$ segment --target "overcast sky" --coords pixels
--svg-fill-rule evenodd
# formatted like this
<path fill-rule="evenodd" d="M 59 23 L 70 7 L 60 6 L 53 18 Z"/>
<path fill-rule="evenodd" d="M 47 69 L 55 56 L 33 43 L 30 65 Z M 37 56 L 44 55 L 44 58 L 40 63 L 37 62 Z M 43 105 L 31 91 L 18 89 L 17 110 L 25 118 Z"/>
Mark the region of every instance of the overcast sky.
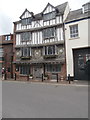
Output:
<path fill-rule="evenodd" d="M 68 1 L 69 3 L 69 7 L 70 5 L 71 10 L 73 10 L 81 8 L 83 4 L 90 1 L 90 0 L 0 0 L 0 35 L 4 34 L 13 33 L 13 22 L 19 20 L 20 15 L 23 13 L 26 8 L 31 12 L 35 12 L 33 13 L 36 14 L 42 12 L 43 10 L 46 6 L 48 2 L 52 4 L 54 6 L 56 6 Z"/>

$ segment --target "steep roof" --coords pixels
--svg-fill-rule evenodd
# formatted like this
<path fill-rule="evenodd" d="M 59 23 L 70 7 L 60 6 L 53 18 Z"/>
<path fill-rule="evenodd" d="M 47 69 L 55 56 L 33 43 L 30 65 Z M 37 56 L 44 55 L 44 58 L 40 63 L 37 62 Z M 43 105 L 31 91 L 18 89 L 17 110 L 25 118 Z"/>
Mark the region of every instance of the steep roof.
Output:
<path fill-rule="evenodd" d="M 57 14 L 64 14 L 65 9 L 68 3 L 69 2 L 65 2 L 65 3 L 59 5 L 55 7 L 50 4 L 51 3 L 46 4 L 48 5 L 48 4 L 55 8 L 57 12 Z M 35 18 L 38 19 L 42 19 L 43 12 L 45 9 L 44 9 L 41 13 L 35 15 Z M 46 8 L 48 6 L 44 7 Z"/>
<path fill-rule="evenodd" d="M 47 5 L 50 5 L 56 9 L 57 13 L 57 15 L 60 14 L 64 14 L 65 9 L 68 3 L 69 2 L 65 2 L 65 3 L 59 5 L 55 7 L 49 3 Z M 41 13 L 35 14 L 33 20 L 38 20 L 42 19 L 43 15 L 43 11 L 46 10 L 44 9 Z M 27 10 L 32 16 L 32 12 L 31 12 L 26 9 L 25 10 L 20 17 L 21 18 L 25 13 Z M 17 22 L 13 22 L 15 23 L 19 22 L 18 20 Z M 46 8 L 48 6 L 44 7 Z"/>
<path fill-rule="evenodd" d="M 68 22 L 80 19 L 88 17 L 90 17 L 90 16 L 89 12 L 85 13 L 83 13 L 82 8 L 81 9 L 75 10 L 74 11 L 70 11 L 70 13 L 69 13 L 67 18 L 65 22 Z"/>
<path fill-rule="evenodd" d="M 65 2 L 65 3 L 59 5 L 54 8 L 56 8 L 60 11 L 59 12 L 63 14 L 68 3 L 69 2 Z"/>

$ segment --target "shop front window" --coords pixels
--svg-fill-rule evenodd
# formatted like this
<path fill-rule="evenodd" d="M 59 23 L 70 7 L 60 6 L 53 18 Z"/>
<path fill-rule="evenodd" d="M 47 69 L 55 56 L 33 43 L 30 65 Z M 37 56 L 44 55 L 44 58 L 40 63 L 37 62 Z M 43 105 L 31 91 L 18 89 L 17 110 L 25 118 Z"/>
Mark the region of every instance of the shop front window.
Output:
<path fill-rule="evenodd" d="M 30 71 L 30 66 L 26 65 L 22 65 L 21 67 L 20 65 L 20 74 L 27 75 L 29 75 Z"/>
<path fill-rule="evenodd" d="M 53 73 L 57 72 L 60 72 L 61 70 L 61 65 L 59 64 L 51 65 L 53 64 L 47 64 L 46 67 L 46 71 L 49 72 L 55 72 Z"/>

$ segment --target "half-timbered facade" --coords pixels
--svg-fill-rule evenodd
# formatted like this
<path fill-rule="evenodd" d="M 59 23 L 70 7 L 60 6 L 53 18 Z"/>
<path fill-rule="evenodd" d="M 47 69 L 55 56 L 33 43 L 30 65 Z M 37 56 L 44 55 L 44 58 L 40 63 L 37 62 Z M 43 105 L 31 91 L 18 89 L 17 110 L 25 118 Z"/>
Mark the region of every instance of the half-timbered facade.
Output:
<path fill-rule="evenodd" d="M 69 6 L 67 1 L 66 3 L 64 3 L 55 7 L 49 3 L 47 5 L 44 10 L 40 13 L 35 15 L 34 14 L 33 12 L 29 12 L 26 8 L 25 10 L 21 16 L 19 21 L 14 22 L 14 66 L 15 64 L 14 74 L 16 71 L 17 77 L 17 78 L 24 77 L 27 75 L 32 74 L 35 80 L 36 79 L 41 78 L 43 73 L 43 75 L 48 75 L 48 79 L 56 79 L 57 74 L 58 76 L 59 80 L 62 75 L 63 79 L 66 75 L 65 62 L 65 49 L 64 42 L 65 44 L 64 37 L 65 39 L 64 32 L 64 22 L 69 12 Z"/>

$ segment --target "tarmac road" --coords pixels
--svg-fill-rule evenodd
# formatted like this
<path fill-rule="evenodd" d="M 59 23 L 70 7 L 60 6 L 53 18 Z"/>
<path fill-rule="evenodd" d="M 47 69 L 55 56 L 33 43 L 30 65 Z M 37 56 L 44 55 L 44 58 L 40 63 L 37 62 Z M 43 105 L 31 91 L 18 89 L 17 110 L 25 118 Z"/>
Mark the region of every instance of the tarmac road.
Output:
<path fill-rule="evenodd" d="M 7 81 L 3 81 L 2 84 L 2 114 L 3 118 L 88 118 L 88 86 L 80 86 L 72 85 L 53 85 L 49 84 L 31 83 L 17 82 Z"/>

